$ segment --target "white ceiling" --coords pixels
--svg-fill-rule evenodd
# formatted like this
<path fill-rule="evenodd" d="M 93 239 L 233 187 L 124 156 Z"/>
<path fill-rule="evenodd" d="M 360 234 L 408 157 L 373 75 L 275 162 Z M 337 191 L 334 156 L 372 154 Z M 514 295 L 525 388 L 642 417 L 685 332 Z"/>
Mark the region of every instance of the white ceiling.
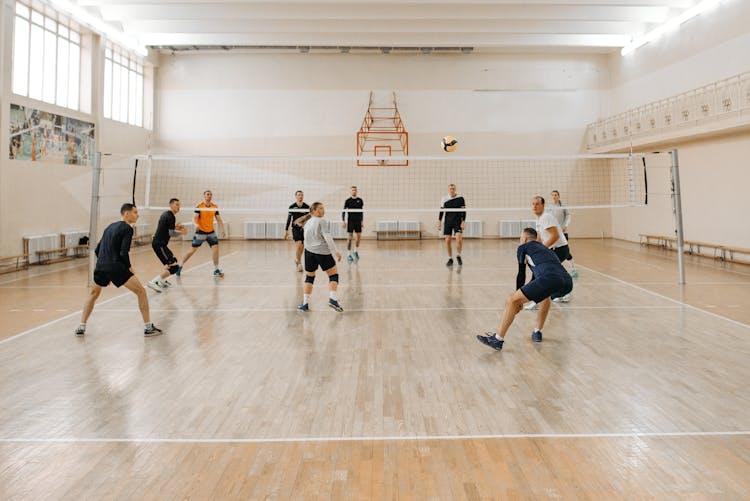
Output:
<path fill-rule="evenodd" d="M 188 46 L 287 46 L 370 47 L 385 48 L 410 47 L 471 47 L 478 51 L 515 50 L 550 50 L 608 52 L 623 46 L 635 35 L 644 33 L 696 4 L 698 0 L 523 0 L 414 0 L 406 1 L 384 0 L 295 0 L 76 0 L 79 4 L 148 46 L 184 47 Z"/>

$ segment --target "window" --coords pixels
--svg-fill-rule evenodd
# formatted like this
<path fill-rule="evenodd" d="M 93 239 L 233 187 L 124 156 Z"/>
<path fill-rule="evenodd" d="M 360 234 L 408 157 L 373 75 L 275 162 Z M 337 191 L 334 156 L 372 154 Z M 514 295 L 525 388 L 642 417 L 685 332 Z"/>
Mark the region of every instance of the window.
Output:
<path fill-rule="evenodd" d="M 143 127 L 144 96 L 144 67 L 141 59 L 127 53 L 118 47 L 108 43 L 105 52 L 104 79 L 104 92 L 103 111 L 104 117 L 136 126 Z"/>
<path fill-rule="evenodd" d="M 17 94 L 75 110 L 79 110 L 80 90 L 80 69 L 81 52 L 79 27 L 67 19 L 52 12 L 42 12 L 20 2 L 16 2 L 14 28 L 12 92 Z"/>

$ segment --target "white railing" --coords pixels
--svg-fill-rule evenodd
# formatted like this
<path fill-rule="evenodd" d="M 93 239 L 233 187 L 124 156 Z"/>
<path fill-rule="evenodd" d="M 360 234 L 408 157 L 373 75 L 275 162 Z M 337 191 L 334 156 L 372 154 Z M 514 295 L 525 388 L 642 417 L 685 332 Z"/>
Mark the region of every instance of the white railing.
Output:
<path fill-rule="evenodd" d="M 748 72 L 659 101 L 644 105 L 588 125 L 587 129 L 586 144 L 588 150 L 624 143 L 648 141 L 649 137 L 664 133 L 682 133 L 686 136 L 690 136 L 694 128 L 702 127 L 714 123 L 718 124 L 724 118 L 747 116 L 750 124 L 750 72 Z"/>

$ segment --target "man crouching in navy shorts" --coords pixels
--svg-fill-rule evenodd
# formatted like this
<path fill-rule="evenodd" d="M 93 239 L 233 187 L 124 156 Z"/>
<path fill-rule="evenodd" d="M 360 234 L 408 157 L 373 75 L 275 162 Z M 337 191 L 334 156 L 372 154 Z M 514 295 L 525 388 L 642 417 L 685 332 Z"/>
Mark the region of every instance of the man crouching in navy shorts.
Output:
<path fill-rule="evenodd" d="M 497 350 L 502 350 L 505 335 L 515 317 L 522 309 L 524 304 L 530 300 L 535 302 L 539 305 L 537 325 L 531 336 L 534 342 L 542 342 L 542 329 L 549 311 L 551 302 L 550 295 L 560 296 L 570 293 L 573 287 L 572 278 L 563 267 L 560 261 L 553 251 L 537 240 L 537 231 L 532 228 L 525 228 L 520 238 L 521 245 L 517 248 L 517 256 L 519 267 L 516 283 L 517 290 L 508 296 L 505 308 L 497 334 L 489 332 L 484 335 L 478 335 L 477 340 Z M 532 268 L 533 278 L 529 283 L 524 285 L 526 277 L 525 269 L 527 264 Z"/>

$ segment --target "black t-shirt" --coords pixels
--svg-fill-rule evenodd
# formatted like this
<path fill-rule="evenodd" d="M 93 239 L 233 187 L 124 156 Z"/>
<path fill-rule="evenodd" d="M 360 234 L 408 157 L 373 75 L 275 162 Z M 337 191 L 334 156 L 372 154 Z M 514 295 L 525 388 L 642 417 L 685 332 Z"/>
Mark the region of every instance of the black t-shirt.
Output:
<path fill-rule="evenodd" d="M 291 222 L 303 216 L 309 212 L 309 205 L 304 202 L 300 206 L 295 202 L 289 206 L 289 212 L 288 217 L 286 221 L 285 230 L 289 229 Z"/>
<path fill-rule="evenodd" d="M 345 202 L 344 209 L 363 209 L 363 201 L 360 197 L 355 198 L 349 197 Z M 363 212 L 349 212 L 349 222 L 361 222 L 363 219 Z M 346 212 L 342 212 L 342 221 L 346 221 Z"/>
<path fill-rule="evenodd" d="M 445 213 L 445 221 L 447 225 L 459 224 L 466 219 L 466 211 L 457 211 L 445 212 L 441 211 L 439 214 L 439 220 L 443 220 L 443 216 Z M 465 208 L 466 206 L 465 201 L 462 196 L 454 196 L 456 197 L 443 199 L 442 208 L 452 209 Z"/>
<path fill-rule="evenodd" d="M 166 210 L 160 217 L 153 237 L 153 241 L 166 245 L 170 239 L 170 230 L 175 230 L 176 221 L 175 214 L 170 210 Z"/>
<path fill-rule="evenodd" d="M 519 246 L 517 250 L 517 259 L 519 267 L 516 283 L 518 289 L 525 284 L 525 269 L 527 263 L 532 269 L 533 273 L 536 278 L 553 274 L 567 273 L 555 253 L 538 241 L 530 241 Z"/>
<path fill-rule="evenodd" d="M 111 224 L 106 228 L 95 250 L 97 258 L 96 268 L 105 270 L 124 266 L 128 270 L 130 267 L 129 252 L 134 231 L 130 225 L 123 221 L 119 221 Z"/>

